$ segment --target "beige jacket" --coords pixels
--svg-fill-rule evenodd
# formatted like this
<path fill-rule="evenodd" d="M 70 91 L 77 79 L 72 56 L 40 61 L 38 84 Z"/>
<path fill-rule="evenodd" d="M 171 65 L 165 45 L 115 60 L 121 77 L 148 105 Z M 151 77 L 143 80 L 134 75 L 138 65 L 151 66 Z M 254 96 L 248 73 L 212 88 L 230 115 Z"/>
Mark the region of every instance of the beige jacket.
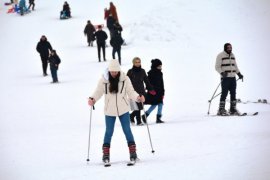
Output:
<path fill-rule="evenodd" d="M 216 59 L 216 63 L 215 68 L 218 73 L 221 74 L 221 72 L 227 72 L 228 74 L 227 78 L 228 77 L 235 77 L 235 73 L 236 74 L 240 72 L 237 65 L 234 54 L 232 53 L 229 55 L 224 51 L 219 54 L 218 55 Z"/>
<path fill-rule="evenodd" d="M 101 78 L 95 91 L 91 97 L 95 99 L 95 101 L 97 101 L 101 98 L 104 93 L 105 95 L 105 102 L 104 111 L 105 115 L 112 116 L 120 116 L 129 111 L 130 111 L 130 107 L 129 100 L 130 99 L 137 101 L 137 98 L 139 95 L 134 89 L 129 78 L 124 72 L 120 71 L 120 75 L 118 87 L 119 91 L 117 94 L 109 92 L 109 84 L 108 77 L 107 77 L 109 72 L 106 72 Z"/>

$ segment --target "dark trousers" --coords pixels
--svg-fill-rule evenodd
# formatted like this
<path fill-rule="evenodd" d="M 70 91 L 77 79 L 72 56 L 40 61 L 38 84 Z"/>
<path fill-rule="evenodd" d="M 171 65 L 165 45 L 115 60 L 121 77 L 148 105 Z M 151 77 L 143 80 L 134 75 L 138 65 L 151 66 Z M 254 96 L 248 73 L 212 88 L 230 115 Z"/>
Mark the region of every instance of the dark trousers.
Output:
<path fill-rule="evenodd" d="M 103 52 L 103 60 L 105 61 L 106 60 L 105 51 L 105 42 L 103 43 L 98 43 L 97 46 L 98 52 L 98 56 L 99 62 L 101 57 L 100 58 L 101 55 L 100 54 L 101 48 Z"/>
<path fill-rule="evenodd" d="M 236 82 L 236 78 L 234 77 L 226 77 L 228 78 L 223 78 L 221 85 L 222 90 L 221 95 L 220 101 L 225 101 L 229 91 L 230 91 L 230 99 L 231 101 L 235 101 L 236 99 L 236 89 L 237 85 Z"/>
<path fill-rule="evenodd" d="M 57 72 L 58 68 L 55 67 L 51 67 L 51 73 L 53 81 L 54 82 L 58 82 Z"/>
<path fill-rule="evenodd" d="M 119 64 L 121 65 L 121 46 L 116 48 L 113 47 L 112 54 L 113 59 L 115 59 L 115 53 L 117 53 L 118 57 Z"/>
<path fill-rule="evenodd" d="M 44 75 L 47 74 L 48 61 L 48 57 L 41 57 L 42 65 L 43 73 Z"/>
<path fill-rule="evenodd" d="M 30 3 L 28 8 L 29 10 L 32 5 L 32 10 L 34 10 L 35 4 L 36 3 Z"/>

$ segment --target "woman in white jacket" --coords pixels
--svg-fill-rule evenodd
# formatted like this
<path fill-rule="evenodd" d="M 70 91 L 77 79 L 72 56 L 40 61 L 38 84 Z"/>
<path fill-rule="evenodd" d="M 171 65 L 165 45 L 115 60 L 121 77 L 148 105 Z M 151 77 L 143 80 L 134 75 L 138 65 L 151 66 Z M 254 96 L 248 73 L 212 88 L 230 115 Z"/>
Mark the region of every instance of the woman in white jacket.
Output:
<path fill-rule="evenodd" d="M 122 128 L 126 138 L 128 144 L 130 155 L 130 160 L 136 160 L 137 158 L 135 141 L 130 127 L 130 119 L 129 112 L 130 110 L 129 99 L 139 102 L 144 102 L 145 100 L 144 96 L 139 96 L 134 89 L 128 76 L 126 76 L 124 72 L 121 71 L 120 66 L 118 60 L 112 59 L 109 64 L 108 70 L 101 78 L 95 91 L 88 101 L 88 105 L 92 106 L 100 99 L 103 94 L 105 94 L 105 104 L 104 109 L 106 126 L 106 130 L 104 138 L 103 149 L 103 162 L 110 162 L 110 147 L 111 139 L 113 134 L 116 117 L 118 116 L 120 120 Z"/>

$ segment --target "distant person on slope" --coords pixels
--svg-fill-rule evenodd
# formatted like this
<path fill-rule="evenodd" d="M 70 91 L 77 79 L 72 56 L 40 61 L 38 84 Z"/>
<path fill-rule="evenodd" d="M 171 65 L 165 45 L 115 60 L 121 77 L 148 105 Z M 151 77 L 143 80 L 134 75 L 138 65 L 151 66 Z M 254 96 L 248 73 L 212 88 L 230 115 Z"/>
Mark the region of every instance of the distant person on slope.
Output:
<path fill-rule="evenodd" d="M 49 41 L 47 41 L 47 39 L 45 35 L 43 35 L 37 45 L 36 49 L 39 53 L 41 58 L 42 63 L 43 75 L 43 76 L 47 76 L 47 72 L 48 60 L 49 55 L 52 50 L 52 47 Z"/>
<path fill-rule="evenodd" d="M 151 105 L 148 110 L 147 110 L 145 115 L 142 116 L 143 121 L 146 122 L 146 120 L 145 116 L 148 117 L 153 110 L 157 107 L 158 107 L 158 109 L 156 117 L 156 123 L 165 123 L 161 119 L 162 116 L 163 102 L 165 92 L 164 85 L 162 69 L 162 64 L 161 60 L 157 59 L 153 59 L 152 61 L 151 59 L 152 66 L 151 64 L 151 69 L 148 73 L 148 78 L 156 93 L 156 94 L 151 93 L 151 91 L 148 91 L 145 104 L 149 104 Z"/>
<path fill-rule="evenodd" d="M 50 56 L 48 60 L 50 64 L 51 73 L 53 81 L 51 82 L 54 83 L 58 83 L 58 80 L 57 71 L 59 67 L 59 65 L 61 62 L 60 58 L 59 57 L 56 52 L 56 50 L 52 50 Z"/>
<path fill-rule="evenodd" d="M 114 60 L 115 58 L 115 53 L 119 54 L 118 55 L 118 59 L 120 66 L 121 64 L 121 46 L 123 45 L 124 41 L 121 35 L 122 28 L 120 24 L 116 22 L 113 27 L 112 36 L 110 42 L 111 46 L 113 47 L 112 52 L 112 56 Z"/>
<path fill-rule="evenodd" d="M 239 77 L 239 79 L 243 79 L 243 75 L 240 72 L 237 65 L 235 56 L 232 52 L 232 46 L 229 42 L 224 45 L 224 51 L 218 54 L 216 61 L 215 67 L 216 71 L 220 74 L 221 78 L 221 86 L 222 90 L 220 100 L 219 107 L 217 115 L 223 116 L 230 115 L 240 115 L 240 112 L 237 110 L 236 105 L 236 87 L 237 85 L 235 75 L 237 74 Z M 230 109 L 229 113 L 227 112 L 225 108 L 226 98 L 229 91 L 230 91 Z"/>
<path fill-rule="evenodd" d="M 68 5 L 67 1 L 65 1 L 63 7 L 63 9 L 60 13 L 60 19 L 64 19 L 71 18 L 71 13 L 69 3 Z"/>
<path fill-rule="evenodd" d="M 103 60 L 106 61 L 106 50 L 105 52 L 106 44 L 106 40 L 108 37 L 105 31 L 102 30 L 102 26 L 100 25 L 98 25 L 98 31 L 96 31 L 94 35 L 96 38 L 97 43 L 98 57 L 100 63 L 101 61 L 101 57 L 100 52 L 102 48 L 103 54 Z"/>
<path fill-rule="evenodd" d="M 146 89 L 153 95 L 157 94 L 156 93 L 153 89 L 153 88 L 148 79 L 147 75 L 145 71 L 141 66 L 141 59 L 138 57 L 136 57 L 132 60 L 133 66 L 132 68 L 128 70 L 127 75 L 130 79 L 132 83 L 133 87 L 138 94 L 145 96 L 146 94 L 145 90 L 145 86 L 146 84 Z M 135 123 L 134 119 L 136 116 L 137 124 L 138 126 L 143 125 L 141 119 L 141 113 L 140 113 L 143 108 L 142 103 L 139 102 L 135 104 L 137 104 L 138 110 L 134 110 L 130 115 L 130 120 L 133 125 Z"/>
<path fill-rule="evenodd" d="M 110 162 L 110 152 L 111 140 L 113 135 L 116 117 L 118 117 L 120 121 L 123 131 L 125 135 L 129 150 L 130 156 L 130 160 L 137 160 L 136 146 L 134 138 L 130 126 L 129 112 L 130 110 L 129 102 L 128 98 L 138 102 L 144 102 L 144 96 L 139 96 L 134 89 L 128 76 L 126 76 L 124 72 L 121 71 L 119 63 L 117 60 L 111 60 L 109 64 L 108 69 L 100 79 L 95 91 L 89 99 L 88 102 L 89 105 L 92 106 L 105 94 L 104 103 L 105 101 L 104 108 L 106 129 L 104 138 L 103 143 L 103 156 L 102 160 L 105 162 Z"/>
<path fill-rule="evenodd" d="M 85 26 L 84 33 L 87 37 L 88 46 L 93 46 L 93 43 L 95 39 L 94 35 L 95 31 L 96 31 L 94 26 L 93 25 L 89 19 L 87 22 L 87 25 Z"/>

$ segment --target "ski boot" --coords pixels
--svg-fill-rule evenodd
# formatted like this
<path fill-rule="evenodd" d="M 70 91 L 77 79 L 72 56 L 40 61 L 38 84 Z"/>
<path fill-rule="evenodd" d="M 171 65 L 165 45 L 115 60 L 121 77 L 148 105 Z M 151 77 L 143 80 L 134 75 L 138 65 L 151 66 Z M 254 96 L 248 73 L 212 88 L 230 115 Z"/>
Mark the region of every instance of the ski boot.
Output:
<path fill-rule="evenodd" d="M 218 112 L 217 113 L 218 116 L 227 116 L 230 114 L 226 111 L 225 106 L 225 101 L 220 101 L 219 108 Z"/>
<path fill-rule="evenodd" d="M 106 163 L 110 162 L 110 144 L 103 144 L 103 148 L 102 146 L 103 150 L 103 155 L 102 159 L 104 163 Z"/>
<path fill-rule="evenodd" d="M 237 110 L 236 105 L 237 102 L 235 101 L 231 101 L 230 106 L 230 113 L 229 111 L 230 115 L 234 115 L 238 116 L 242 114 Z"/>

